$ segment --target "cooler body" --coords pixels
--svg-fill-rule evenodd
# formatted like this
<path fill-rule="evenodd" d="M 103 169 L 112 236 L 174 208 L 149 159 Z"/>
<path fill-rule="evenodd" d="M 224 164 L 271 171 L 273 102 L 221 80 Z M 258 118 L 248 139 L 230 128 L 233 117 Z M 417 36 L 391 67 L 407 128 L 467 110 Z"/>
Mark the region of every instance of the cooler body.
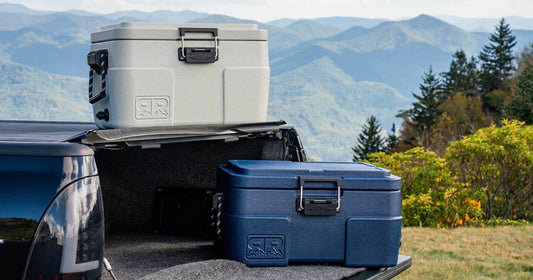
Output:
<path fill-rule="evenodd" d="M 266 122 L 270 73 L 268 58 L 267 30 L 259 30 L 256 25 L 220 24 L 173 24 L 151 23 L 123 23 L 105 27 L 100 31 L 92 34 L 91 51 L 88 56 L 88 62 L 91 67 L 89 75 L 89 101 L 93 106 L 95 122 L 100 128 L 116 128 L 202 124 Z"/>
<path fill-rule="evenodd" d="M 360 163 L 283 162 L 277 161 L 231 161 L 219 169 L 219 186 L 224 194 L 222 228 L 224 253 L 228 258 L 240 261 L 250 266 L 285 266 L 289 263 L 341 263 L 353 267 L 387 267 L 396 266 L 401 236 L 401 209 L 400 178 L 393 175 L 387 170 Z"/>

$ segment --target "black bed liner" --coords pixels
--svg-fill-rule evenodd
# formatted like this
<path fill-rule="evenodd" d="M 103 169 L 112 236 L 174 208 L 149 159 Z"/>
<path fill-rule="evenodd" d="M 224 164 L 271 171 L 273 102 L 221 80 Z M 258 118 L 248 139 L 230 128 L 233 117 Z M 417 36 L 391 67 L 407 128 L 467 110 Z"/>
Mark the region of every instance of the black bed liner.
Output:
<path fill-rule="evenodd" d="M 121 234 L 108 236 L 106 244 L 106 254 L 118 279 L 123 280 L 139 279 L 144 280 L 177 280 L 182 279 L 235 280 L 256 279 L 283 280 L 287 279 L 326 280 L 340 279 L 363 280 L 381 280 L 390 279 L 411 266 L 411 258 L 407 256 L 399 256 L 398 266 L 385 269 L 350 268 L 339 265 L 325 265 L 299 264 L 286 267 L 247 267 L 239 262 L 222 259 L 215 249 L 210 241 L 196 238 L 148 234 Z M 112 279 L 106 271 L 102 280 L 108 280 Z"/>

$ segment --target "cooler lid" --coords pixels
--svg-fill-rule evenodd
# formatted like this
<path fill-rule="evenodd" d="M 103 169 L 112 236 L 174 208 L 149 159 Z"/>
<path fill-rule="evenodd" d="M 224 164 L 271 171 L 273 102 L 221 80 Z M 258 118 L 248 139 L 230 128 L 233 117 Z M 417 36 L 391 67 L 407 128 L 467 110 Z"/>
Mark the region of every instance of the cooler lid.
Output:
<path fill-rule="evenodd" d="M 389 170 L 371 165 L 366 163 L 344 162 L 302 162 L 280 161 L 244 160 L 230 160 L 227 166 L 222 168 L 235 178 L 230 179 L 230 185 L 241 188 L 298 188 L 301 182 L 300 178 L 305 178 L 305 182 L 310 182 L 310 186 L 320 187 L 320 183 L 324 183 L 322 179 L 330 179 L 333 184 L 337 178 L 341 184 L 343 189 L 366 190 L 399 190 L 401 186 L 401 178 L 391 174 Z M 313 182 L 313 178 L 319 179 Z"/>
<path fill-rule="evenodd" d="M 218 40 L 225 41 L 225 40 L 238 41 L 267 41 L 267 30 L 259 29 L 256 24 L 210 24 L 182 23 L 178 24 L 172 23 L 133 22 L 123 22 L 121 23 L 102 27 L 100 31 L 91 34 L 91 42 L 94 43 L 117 40 L 173 40 L 171 41 L 181 40 L 179 28 L 216 28 Z M 212 40 L 214 34 L 197 32 L 187 32 L 185 36 L 185 40 Z"/>

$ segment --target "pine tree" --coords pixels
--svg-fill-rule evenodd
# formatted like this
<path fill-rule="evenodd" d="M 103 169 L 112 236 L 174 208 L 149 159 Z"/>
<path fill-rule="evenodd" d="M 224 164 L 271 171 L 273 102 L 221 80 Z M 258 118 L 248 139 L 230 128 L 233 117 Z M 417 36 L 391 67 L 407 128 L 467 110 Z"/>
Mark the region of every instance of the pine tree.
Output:
<path fill-rule="evenodd" d="M 429 71 L 422 76 L 423 82 L 419 85 L 420 95 L 414 94 L 412 95 L 418 100 L 413 105 L 410 114 L 413 122 L 417 131 L 422 132 L 428 130 L 434 123 L 439 114 L 440 114 L 439 105 L 444 101 L 445 97 L 442 91 L 442 86 L 440 80 L 433 71 L 430 65 Z"/>
<path fill-rule="evenodd" d="M 357 140 L 357 144 L 352 147 L 354 153 L 353 157 L 353 161 L 363 160 L 367 159 L 368 155 L 372 153 L 383 151 L 384 147 L 384 140 L 381 134 L 382 128 L 381 130 L 380 124 L 376 117 L 372 115 L 362 127 L 362 132 L 358 135 Z"/>
<path fill-rule="evenodd" d="M 384 150 L 387 154 L 389 154 L 393 152 L 400 141 L 399 137 L 396 134 L 396 128 L 394 123 L 392 124 L 391 133 L 387 135 L 386 144 Z"/>
<path fill-rule="evenodd" d="M 470 62 L 467 58 L 463 50 L 459 50 L 454 53 L 452 63 L 451 61 L 449 71 L 441 74 L 443 81 L 443 89 L 449 97 L 460 92 L 467 94 L 467 96 L 475 96 L 478 92 L 478 78 L 479 74 L 477 68 L 477 62 L 475 57 L 471 57 Z"/>
<path fill-rule="evenodd" d="M 514 69 L 513 62 L 514 57 L 512 51 L 513 48 L 516 44 L 516 37 L 513 35 L 509 26 L 506 22 L 504 18 L 499 21 L 499 25 L 495 27 L 495 32 L 489 36 L 490 43 L 484 46 L 479 56 L 481 63 L 481 90 L 483 94 L 485 94 L 494 90 L 501 88 L 505 79 L 509 77 Z"/>
<path fill-rule="evenodd" d="M 525 67 L 518 78 L 518 81 L 515 87 L 516 98 L 512 100 L 509 104 L 508 108 L 511 114 L 518 118 L 519 120 L 524 122 L 529 125 L 533 124 L 533 64 L 527 60 Z"/>

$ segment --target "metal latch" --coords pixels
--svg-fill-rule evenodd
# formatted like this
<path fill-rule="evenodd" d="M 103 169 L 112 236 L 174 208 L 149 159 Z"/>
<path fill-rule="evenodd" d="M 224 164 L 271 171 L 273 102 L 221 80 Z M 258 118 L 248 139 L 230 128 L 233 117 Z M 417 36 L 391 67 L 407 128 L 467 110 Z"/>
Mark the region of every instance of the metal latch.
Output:
<path fill-rule="evenodd" d="M 179 61 L 184 61 L 187 63 L 213 63 L 217 61 L 219 56 L 218 39 L 218 28 L 179 28 L 179 32 L 181 39 L 181 46 L 178 50 L 178 57 Z M 214 38 L 214 48 L 206 47 L 185 47 L 185 33 L 211 33 Z"/>
<path fill-rule="evenodd" d="M 335 215 L 340 212 L 341 208 L 341 180 L 338 178 L 307 177 L 300 177 L 299 181 L 300 185 L 300 197 L 296 201 L 296 211 L 301 213 L 305 215 L 318 216 L 331 216 Z M 305 182 L 311 182 L 332 182 L 336 183 L 337 189 L 337 199 L 327 198 L 304 198 L 304 188 Z"/>

